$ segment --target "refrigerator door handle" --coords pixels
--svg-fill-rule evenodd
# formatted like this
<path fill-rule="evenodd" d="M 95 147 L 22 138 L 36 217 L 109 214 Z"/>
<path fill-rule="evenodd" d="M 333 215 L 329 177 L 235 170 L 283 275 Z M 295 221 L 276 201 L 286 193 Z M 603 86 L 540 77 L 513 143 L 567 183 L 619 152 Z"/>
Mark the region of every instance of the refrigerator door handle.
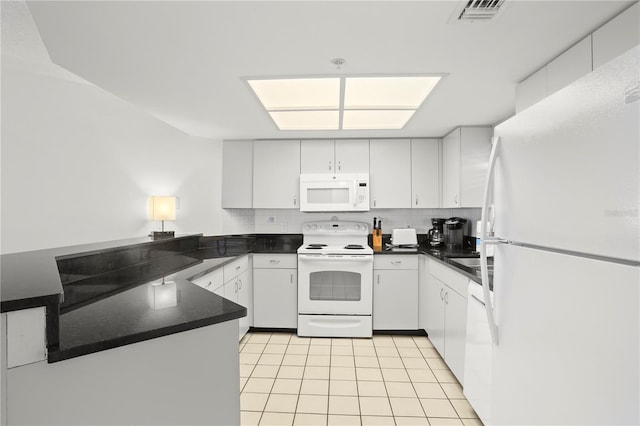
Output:
<path fill-rule="evenodd" d="M 496 161 L 498 156 L 498 149 L 500 141 L 500 137 L 495 135 L 492 139 L 492 147 L 490 157 L 489 168 L 487 174 L 487 178 L 484 190 L 484 196 L 481 217 L 481 235 L 482 243 L 480 247 L 481 273 L 482 286 L 485 303 L 485 309 L 493 343 L 498 346 L 498 331 L 494 315 L 493 305 L 490 295 L 487 260 L 487 253 L 486 246 L 488 234 L 487 223 L 489 212 L 489 201 L 493 188 Z M 498 239 L 493 238 L 491 241 L 492 243 Z"/>

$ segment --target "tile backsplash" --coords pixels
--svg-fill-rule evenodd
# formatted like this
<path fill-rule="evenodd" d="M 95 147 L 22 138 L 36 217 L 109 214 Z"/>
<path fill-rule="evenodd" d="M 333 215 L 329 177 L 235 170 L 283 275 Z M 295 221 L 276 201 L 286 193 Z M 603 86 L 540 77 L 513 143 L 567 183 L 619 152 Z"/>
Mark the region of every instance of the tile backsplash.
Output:
<path fill-rule="evenodd" d="M 373 217 L 383 218 L 383 233 L 390 233 L 395 228 L 415 228 L 418 233 L 426 233 L 431 227 L 431 218 L 437 217 L 446 218 L 457 216 L 465 218 L 469 221 L 465 226 L 465 235 L 475 236 L 476 226 L 476 221 L 480 220 L 481 208 L 461 208 L 459 209 L 378 209 L 367 212 L 308 213 L 290 209 L 229 209 L 223 210 L 222 227 L 224 234 L 258 233 L 302 233 L 303 223 L 312 221 L 329 220 L 335 218 L 342 220 L 365 222 L 371 226 L 373 222 Z"/>

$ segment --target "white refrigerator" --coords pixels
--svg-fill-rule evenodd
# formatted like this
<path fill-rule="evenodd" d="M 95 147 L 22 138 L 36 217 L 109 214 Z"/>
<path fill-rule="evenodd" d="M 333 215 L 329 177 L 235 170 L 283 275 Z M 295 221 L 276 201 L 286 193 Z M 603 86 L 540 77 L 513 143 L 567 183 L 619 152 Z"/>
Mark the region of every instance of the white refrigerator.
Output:
<path fill-rule="evenodd" d="M 493 192 L 495 238 L 484 237 L 495 245 L 493 304 L 486 303 L 487 320 L 493 335 L 491 371 L 490 414 L 485 423 L 516 425 L 588 425 L 640 424 L 640 325 L 639 311 L 640 289 L 640 239 L 639 216 L 640 197 L 639 48 L 635 48 L 496 127 L 486 198 Z M 490 220 L 487 199 L 483 211 L 483 222 Z"/>

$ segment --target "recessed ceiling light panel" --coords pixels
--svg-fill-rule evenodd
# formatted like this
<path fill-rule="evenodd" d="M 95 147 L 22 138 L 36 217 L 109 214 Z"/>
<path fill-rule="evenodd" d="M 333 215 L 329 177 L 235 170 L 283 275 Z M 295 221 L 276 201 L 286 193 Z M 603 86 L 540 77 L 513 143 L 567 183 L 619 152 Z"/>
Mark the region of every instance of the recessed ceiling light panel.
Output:
<path fill-rule="evenodd" d="M 346 130 L 359 130 L 372 129 L 376 130 L 391 129 L 402 129 L 415 112 L 415 110 L 345 110 L 343 117 L 343 124 L 342 128 Z"/>
<path fill-rule="evenodd" d="M 249 84 L 256 94 L 264 106 L 269 111 L 327 109 L 338 109 L 340 101 L 340 78 L 301 78 L 299 79 L 280 79 L 248 80 Z"/>
<path fill-rule="evenodd" d="M 345 87 L 344 109 L 417 109 L 422 103 L 440 80 L 439 76 L 423 76 L 419 77 L 378 77 L 346 78 Z"/>
<path fill-rule="evenodd" d="M 332 111 L 276 111 L 268 112 L 280 130 L 338 130 L 339 126 L 339 110 Z"/>

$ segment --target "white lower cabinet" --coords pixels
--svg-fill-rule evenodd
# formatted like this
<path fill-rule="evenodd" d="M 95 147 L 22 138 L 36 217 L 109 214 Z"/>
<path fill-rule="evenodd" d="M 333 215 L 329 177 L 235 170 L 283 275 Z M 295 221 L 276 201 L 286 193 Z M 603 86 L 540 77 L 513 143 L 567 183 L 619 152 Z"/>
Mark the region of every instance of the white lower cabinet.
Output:
<path fill-rule="evenodd" d="M 418 255 L 378 255 L 374 257 L 373 292 L 373 330 L 418 330 Z"/>
<path fill-rule="evenodd" d="M 463 383 L 466 337 L 467 295 L 468 278 L 446 266 L 434 260 L 429 260 L 428 268 L 429 273 L 426 285 L 426 330 L 431 341 L 460 383 Z"/>
<path fill-rule="evenodd" d="M 197 278 L 190 280 L 195 284 L 216 294 L 242 306 L 247 309 L 247 316 L 243 317 L 239 319 L 239 338 L 242 338 L 253 324 L 253 299 L 252 282 L 250 268 L 249 255 L 245 255 L 223 266 Z"/>
<path fill-rule="evenodd" d="M 253 254 L 254 265 L 253 276 L 254 310 L 253 326 L 268 328 L 297 328 L 297 255 L 293 254 Z"/>

